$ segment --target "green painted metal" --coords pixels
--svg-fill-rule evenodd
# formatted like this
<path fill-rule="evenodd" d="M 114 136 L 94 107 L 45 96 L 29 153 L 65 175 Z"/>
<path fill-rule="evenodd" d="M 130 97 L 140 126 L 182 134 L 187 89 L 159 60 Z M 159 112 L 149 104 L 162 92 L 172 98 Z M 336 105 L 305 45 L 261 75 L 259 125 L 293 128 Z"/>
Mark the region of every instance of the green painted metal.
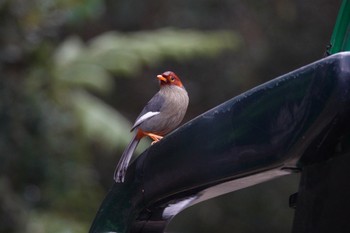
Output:
<path fill-rule="evenodd" d="M 330 46 L 327 52 L 329 54 L 334 54 L 343 51 L 350 51 L 350 1 L 348 0 L 343 0 L 339 11 L 333 33 L 331 37 Z"/>

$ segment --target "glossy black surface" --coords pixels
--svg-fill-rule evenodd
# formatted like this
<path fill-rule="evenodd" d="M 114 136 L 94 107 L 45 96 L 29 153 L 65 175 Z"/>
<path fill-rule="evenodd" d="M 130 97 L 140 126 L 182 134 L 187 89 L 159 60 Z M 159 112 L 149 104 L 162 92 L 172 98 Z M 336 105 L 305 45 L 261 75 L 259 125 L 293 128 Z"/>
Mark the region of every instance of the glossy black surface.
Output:
<path fill-rule="evenodd" d="M 298 190 L 295 215 L 292 233 L 331 233 L 335 232 L 340 233 L 346 233 L 350 232 L 349 210 L 350 208 L 350 187 L 349 183 L 350 175 L 350 171 L 349 167 L 350 163 L 350 151 L 346 153 L 340 154 L 333 158 L 319 163 L 309 165 L 304 168 L 301 176 L 301 180 L 299 190 Z"/>
<path fill-rule="evenodd" d="M 195 118 L 144 152 L 131 164 L 127 174 L 125 183 L 113 185 L 101 207 L 90 230 L 92 232 L 162 232 L 168 221 L 183 208 L 216 196 L 242 188 L 302 169 L 305 165 L 324 160 L 331 156 L 344 135 L 349 133 L 348 120 L 350 116 L 350 53 L 339 53 L 306 66 L 259 86 L 232 99 Z"/>

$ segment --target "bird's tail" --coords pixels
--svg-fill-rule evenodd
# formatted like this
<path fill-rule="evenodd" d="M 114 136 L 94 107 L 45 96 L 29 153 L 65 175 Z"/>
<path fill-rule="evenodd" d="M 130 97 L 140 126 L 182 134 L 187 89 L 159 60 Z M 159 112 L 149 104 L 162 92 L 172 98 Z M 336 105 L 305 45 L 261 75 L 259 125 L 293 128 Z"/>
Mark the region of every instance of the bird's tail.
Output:
<path fill-rule="evenodd" d="M 119 183 L 124 182 L 124 180 L 127 168 L 133 154 L 133 153 L 137 146 L 140 140 L 141 139 L 137 133 L 136 133 L 134 137 L 128 145 L 124 151 L 116 167 L 114 174 L 114 178 L 115 182 Z"/>

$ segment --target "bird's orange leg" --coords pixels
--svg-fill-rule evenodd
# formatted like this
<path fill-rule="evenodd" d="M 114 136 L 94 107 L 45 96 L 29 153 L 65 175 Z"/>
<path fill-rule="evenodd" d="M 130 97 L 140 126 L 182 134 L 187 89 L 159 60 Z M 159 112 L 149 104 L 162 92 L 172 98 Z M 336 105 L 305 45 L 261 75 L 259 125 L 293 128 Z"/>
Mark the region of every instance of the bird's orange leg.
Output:
<path fill-rule="evenodd" d="M 156 143 L 162 139 L 163 137 L 162 136 L 151 133 L 143 133 L 146 135 L 150 137 L 153 141 L 151 144 L 152 145 Z"/>

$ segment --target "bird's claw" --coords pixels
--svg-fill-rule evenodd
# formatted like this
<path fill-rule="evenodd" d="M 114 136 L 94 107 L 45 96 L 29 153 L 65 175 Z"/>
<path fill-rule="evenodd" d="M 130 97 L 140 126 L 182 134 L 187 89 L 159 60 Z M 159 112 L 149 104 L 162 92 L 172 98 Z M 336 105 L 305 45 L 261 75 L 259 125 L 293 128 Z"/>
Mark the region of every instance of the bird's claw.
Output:
<path fill-rule="evenodd" d="M 155 140 L 151 142 L 151 145 L 153 145 L 159 141 L 160 140 L 157 141 Z"/>
<path fill-rule="evenodd" d="M 163 137 L 159 135 L 151 133 L 146 134 L 152 139 L 153 139 L 153 142 L 150 144 L 153 145 L 162 139 Z"/>

